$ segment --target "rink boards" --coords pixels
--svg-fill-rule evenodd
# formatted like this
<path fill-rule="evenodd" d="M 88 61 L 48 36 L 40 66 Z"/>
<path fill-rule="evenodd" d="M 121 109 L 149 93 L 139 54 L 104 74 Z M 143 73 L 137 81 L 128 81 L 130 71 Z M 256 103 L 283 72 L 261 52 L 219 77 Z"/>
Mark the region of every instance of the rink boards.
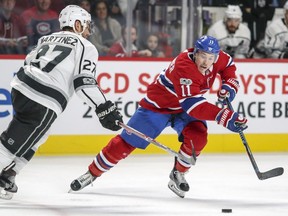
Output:
<path fill-rule="evenodd" d="M 249 127 L 245 132 L 247 139 L 252 151 L 269 152 L 288 151 L 288 130 L 287 126 L 288 114 L 288 88 L 287 61 L 273 60 L 242 60 L 236 62 L 238 78 L 240 82 L 240 88 L 237 97 L 233 103 L 234 110 L 247 117 Z M 128 121 L 138 106 L 138 102 L 145 94 L 147 85 L 155 80 L 160 72 L 168 66 L 171 59 L 160 59 L 155 60 L 124 58 L 116 61 L 111 59 L 100 59 L 97 68 L 98 73 L 97 80 L 107 97 L 116 103 L 124 118 L 124 122 Z M 102 149 L 115 133 L 102 128 L 94 112 L 75 95 L 68 105 L 65 111 L 56 121 L 51 130 L 51 135 L 47 142 L 40 148 L 38 154 L 92 154 Z M 1 72 L 0 87 L 0 131 L 5 130 L 12 117 L 13 111 L 10 96 L 10 81 L 23 63 L 23 57 L 7 57 L 0 59 Z M 239 152 L 246 151 L 238 135 L 230 133 L 227 129 L 212 122 L 208 122 L 209 137 L 205 152 Z M 167 129 L 156 140 L 178 151 L 180 145 L 173 129 Z M 221 84 L 220 76 L 216 80 L 210 91 L 205 96 L 209 102 L 216 104 L 217 100 L 216 94 Z M 135 153 L 166 153 L 159 149 L 150 145 L 146 151 L 138 150 Z"/>
<path fill-rule="evenodd" d="M 46 143 L 39 148 L 38 153 L 40 155 L 53 155 L 58 154 L 62 155 L 65 154 L 69 155 L 86 154 L 91 154 L 98 153 L 109 141 L 114 135 L 101 135 L 95 136 L 91 135 L 75 136 L 59 136 L 51 135 Z M 288 152 L 288 146 L 287 142 L 288 138 L 288 134 L 247 134 L 246 136 L 249 146 L 253 152 Z M 245 150 L 240 138 L 237 134 L 212 134 L 208 136 L 208 143 L 203 151 L 206 153 L 229 153 L 244 152 Z M 180 145 L 176 135 L 160 135 L 156 140 L 161 143 L 178 152 Z M 136 154 L 167 154 L 165 151 L 151 144 L 150 144 L 146 150 L 137 150 L 133 152 Z"/>

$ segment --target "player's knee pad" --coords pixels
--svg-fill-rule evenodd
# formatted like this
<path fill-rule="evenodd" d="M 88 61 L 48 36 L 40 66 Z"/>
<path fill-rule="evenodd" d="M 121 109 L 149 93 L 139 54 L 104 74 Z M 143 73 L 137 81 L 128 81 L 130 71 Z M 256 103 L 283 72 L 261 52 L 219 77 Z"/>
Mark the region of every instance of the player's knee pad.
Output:
<path fill-rule="evenodd" d="M 192 144 L 196 155 L 199 155 L 207 143 L 207 128 L 202 122 L 198 121 L 195 121 L 190 123 L 183 129 L 182 133 L 184 138 L 183 143 L 181 147 L 181 150 L 190 155 L 192 154 Z"/>

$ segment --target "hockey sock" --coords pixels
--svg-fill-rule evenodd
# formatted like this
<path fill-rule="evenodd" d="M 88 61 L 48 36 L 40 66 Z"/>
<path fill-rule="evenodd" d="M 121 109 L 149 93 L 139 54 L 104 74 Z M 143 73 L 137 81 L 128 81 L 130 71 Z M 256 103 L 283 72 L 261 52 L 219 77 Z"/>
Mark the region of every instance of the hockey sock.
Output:
<path fill-rule="evenodd" d="M 3 146 L 0 140 L 0 174 L 2 170 L 2 169 L 9 165 L 12 162 L 15 157 L 7 148 Z"/>
<path fill-rule="evenodd" d="M 127 143 L 122 139 L 120 135 L 117 135 L 117 136 L 110 140 L 110 141 L 107 146 L 106 146 L 101 150 L 99 154 L 97 154 L 95 158 L 91 164 L 89 166 L 89 170 L 93 176 L 97 176 L 97 177 L 101 176 L 104 172 L 106 172 L 112 168 L 121 160 L 127 157 L 135 148 Z"/>
<path fill-rule="evenodd" d="M 191 166 L 192 165 L 178 158 L 176 158 L 174 167 L 180 172 L 185 172 L 189 170 Z M 190 158 L 191 156 L 187 154 L 183 151 L 180 149 L 179 153 L 185 157 Z"/>
<path fill-rule="evenodd" d="M 27 165 L 29 161 L 22 157 L 15 157 L 14 161 L 15 161 L 16 164 L 14 168 L 13 169 L 18 175 L 20 171 Z"/>
<path fill-rule="evenodd" d="M 185 157 L 190 158 L 192 155 L 194 150 L 196 156 L 199 156 L 202 150 L 205 146 L 207 143 L 207 129 L 205 125 L 202 122 L 198 121 L 193 121 L 195 122 L 191 122 L 183 129 L 182 134 L 184 138 L 183 142 L 180 148 L 179 153 Z M 184 161 L 177 158 L 175 162 L 175 168 L 180 172 L 185 172 L 189 170 L 191 166 L 191 165 Z"/>

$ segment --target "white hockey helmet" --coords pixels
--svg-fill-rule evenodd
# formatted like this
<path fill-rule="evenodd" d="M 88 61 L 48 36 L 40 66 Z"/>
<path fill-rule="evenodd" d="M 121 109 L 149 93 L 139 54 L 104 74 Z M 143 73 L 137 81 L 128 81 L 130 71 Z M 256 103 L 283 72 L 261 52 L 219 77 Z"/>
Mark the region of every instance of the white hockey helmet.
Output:
<path fill-rule="evenodd" d="M 284 7 L 284 12 L 285 14 L 286 10 L 288 10 L 288 1 L 286 1 L 286 4 L 285 2 L 283 9 Z"/>
<path fill-rule="evenodd" d="M 234 19 L 238 19 L 242 20 L 242 12 L 239 6 L 237 5 L 228 5 L 227 9 L 225 11 L 225 21 L 227 18 Z"/>
<path fill-rule="evenodd" d="M 60 29 L 62 29 L 65 27 L 72 27 L 75 32 L 75 21 L 78 20 L 80 21 L 82 26 L 83 26 L 83 31 L 91 21 L 91 15 L 84 9 L 79 6 L 75 5 L 68 5 L 60 12 L 59 19 L 60 25 Z"/>

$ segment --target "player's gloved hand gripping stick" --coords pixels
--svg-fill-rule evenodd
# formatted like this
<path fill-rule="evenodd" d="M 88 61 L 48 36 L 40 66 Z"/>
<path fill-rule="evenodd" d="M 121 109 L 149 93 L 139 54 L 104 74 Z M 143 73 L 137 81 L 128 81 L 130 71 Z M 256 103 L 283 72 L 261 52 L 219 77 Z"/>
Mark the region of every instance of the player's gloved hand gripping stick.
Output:
<path fill-rule="evenodd" d="M 122 116 L 118 110 L 117 109 L 116 105 L 109 100 L 99 105 L 96 110 L 96 113 L 98 117 L 100 122 L 104 128 L 114 131 L 120 130 L 122 128 L 115 122 L 123 122 Z"/>
<path fill-rule="evenodd" d="M 271 170 L 264 172 L 260 172 L 255 160 L 249 146 L 244 134 L 242 130 L 241 130 L 238 132 L 242 141 L 242 142 L 244 145 L 247 153 L 254 169 L 257 175 L 257 176 L 260 180 L 264 180 L 270 178 L 282 175 L 284 171 L 285 170 L 281 167 L 275 168 Z M 227 97 L 226 99 L 226 103 L 228 107 L 231 111 L 234 111 L 232 106 L 231 103 Z"/>
<path fill-rule="evenodd" d="M 151 143 L 164 150 L 171 154 L 188 163 L 192 165 L 195 165 L 196 161 L 196 157 L 195 152 L 193 146 L 193 145 L 191 142 L 193 155 L 189 158 L 187 158 L 173 150 L 166 146 L 153 139 L 142 133 L 131 127 L 127 125 L 122 122 L 118 122 L 118 125 L 122 127 L 124 129 L 129 133 L 133 134 L 145 140 L 150 143 Z"/>
<path fill-rule="evenodd" d="M 230 78 L 232 79 L 229 79 L 222 84 L 221 88 L 222 89 L 217 92 L 218 100 L 220 102 L 226 105 L 226 99 L 230 99 L 229 100 L 231 103 L 234 99 L 238 91 L 239 87 L 239 83 L 236 79 Z"/>

